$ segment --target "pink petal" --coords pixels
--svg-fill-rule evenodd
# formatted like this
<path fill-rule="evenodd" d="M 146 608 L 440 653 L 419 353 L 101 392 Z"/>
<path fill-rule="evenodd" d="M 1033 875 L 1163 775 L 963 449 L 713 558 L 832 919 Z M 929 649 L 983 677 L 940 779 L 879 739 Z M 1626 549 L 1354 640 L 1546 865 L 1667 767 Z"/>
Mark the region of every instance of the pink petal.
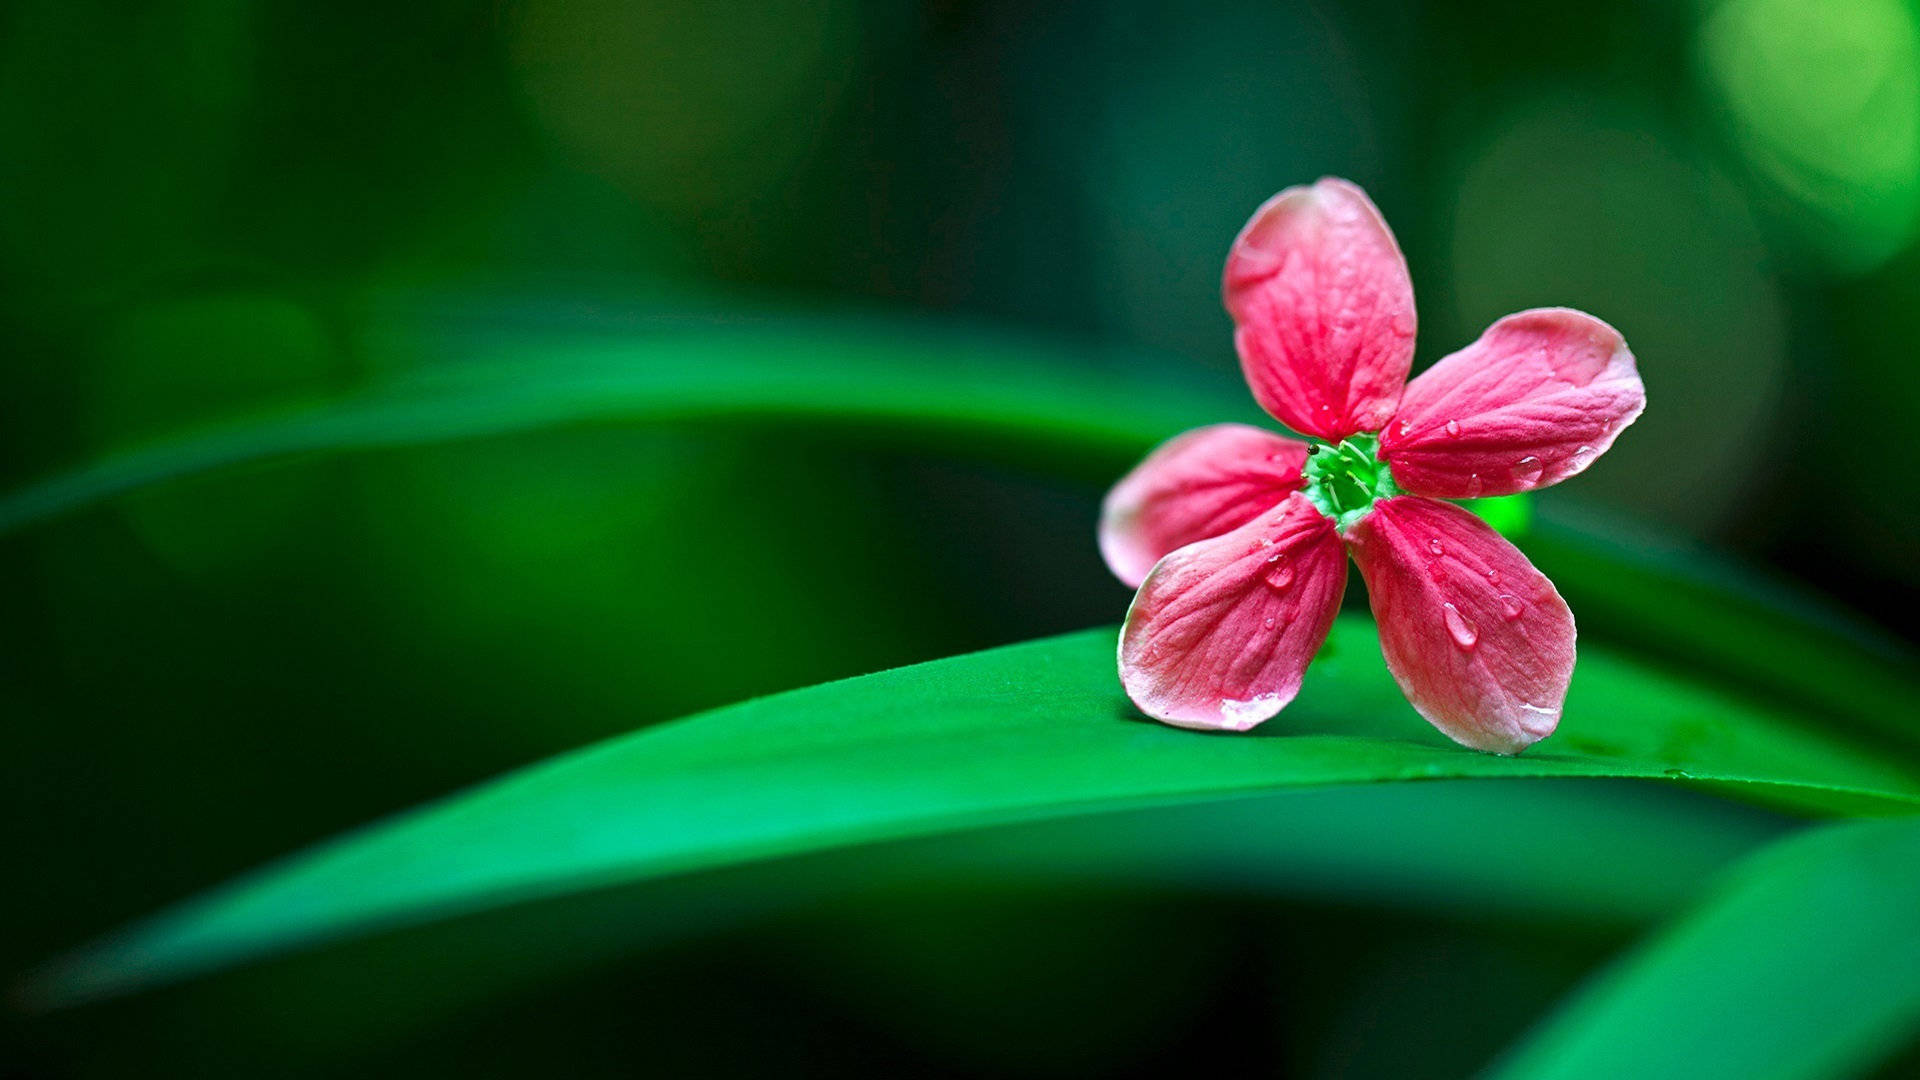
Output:
<path fill-rule="evenodd" d="M 1345 588 L 1345 556 L 1333 523 L 1298 493 L 1231 533 L 1181 548 L 1160 561 L 1145 580 L 1128 613 L 1119 644 L 1120 677 L 1128 695 L 1147 715 L 1177 726 L 1204 729 L 1247 730 L 1274 715 L 1296 695 L 1306 668 L 1328 633 Z"/>
<path fill-rule="evenodd" d="M 1190 430 L 1160 446 L 1115 486 L 1104 500 L 1099 528 L 1099 547 L 1111 571 L 1130 587 L 1138 587 L 1156 562 L 1175 549 L 1229 532 L 1275 506 L 1303 485 L 1302 468 L 1308 451 L 1304 443 L 1246 425 L 1222 424 Z"/>
<path fill-rule="evenodd" d="M 1426 498 L 1409 495 L 1377 502 L 1372 512 L 1348 529 L 1346 538 L 1367 585 L 1387 666 L 1415 709 L 1452 739 L 1468 747 L 1511 755 L 1551 733 L 1557 725 L 1575 661 L 1575 628 L 1571 612 L 1551 582 L 1512 545 L 1464 508 Z"/>
<path fill-rule="evenodd" d="M 1566 308 L 1526 310 L 1497 321 L 1473 344 L 1445 358 L 1411 382 L 1382 438 L 1382 454 L 1402 489 L 1431 497 L 1466 498 L 1509 494 L 1554 484 L 1587 468 L 1645 408 L 1645 390 L 1622 335 L 1600 319 Z"/>
<path fill-rule="evenodd" d="M 1249 386 L 1264 409 L 1295 430 L 1335 442 L 1359 431 L 1379 431 L 1391 416 L 1405 382 L 1414 348 L 1416 321 L 1412 289 L 1405 261 L 1380 213 L 1360 188 L 1344 180 L 1326 177 L 1310 187 L 1289 187 L 1262 205 L 1238 236 L 1226 263 L 1224 303 L 1236 323 L 1235 341 Z"/>

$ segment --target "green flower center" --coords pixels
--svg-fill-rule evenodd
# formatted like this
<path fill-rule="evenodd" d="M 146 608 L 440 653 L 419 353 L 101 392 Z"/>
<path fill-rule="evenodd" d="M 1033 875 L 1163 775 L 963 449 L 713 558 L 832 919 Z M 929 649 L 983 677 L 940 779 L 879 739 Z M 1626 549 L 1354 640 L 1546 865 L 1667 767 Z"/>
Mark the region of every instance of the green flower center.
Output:
<path fill-rule="evenodd" d="M 1378 439 L 1376 435 L 1361 432 L 1335 445 L 1317 442 L 1311 443 L 1304 471 L 1306 479 L 1305 495 L 1318 509 L 1336 522 L 1337 527 L 1343 531 L 1368 513 L 1376 501 L 1401 494 L 1386 464 L 1378 459 Z"/>

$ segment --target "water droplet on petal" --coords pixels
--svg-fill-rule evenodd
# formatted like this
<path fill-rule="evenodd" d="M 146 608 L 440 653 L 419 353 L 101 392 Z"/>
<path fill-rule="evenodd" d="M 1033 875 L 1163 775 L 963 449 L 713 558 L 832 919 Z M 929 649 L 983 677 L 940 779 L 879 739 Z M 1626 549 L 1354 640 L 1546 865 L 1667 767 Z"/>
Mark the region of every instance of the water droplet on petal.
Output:
<path fill-rule="evenodd" d="M 1399 435 L 1405 436 L 1411 431 L 1411 422 L 1402 420 L 1399 425 Z"/>
<path fill-rule="evenodd" d="M 1448 420 L 1445 425 L 1445 430 L 1450 437 L 1459 437 L 1461 430 L 1458 420 Z"/>
<path fill-rule="evenodd" d="M 1497 570 L 1489 568 L 1486 572 L 1486 576 L 1490 585 L 1497 587 L 1501 581 L 1501 577 Z"/>
<path fill-rule="evenodd" d="M 1519 460 L 1513 467 L 1513 478 L 1524 488 L 1530 488 L 1538 483 L 1544 473 L 1544 466 L 1538 457 L 1530 455 Z"/>
<path fill-rule="evenodd" d="M 1436 556 L 1444 555 L 1445 549 L 1440 539 L 1436 537 L 1428 539 L 1428 547 L 1432 554 Z"/>
<path fill-rule="evenodd" d="M 1520 727 L 1532 733 L 1543 736 L 1551 731 L 1559 719 L 1558 709 L 1539 706 L 1521 700 L 1517 705 L 1528 715 L 1519 718 Z"/>
<path fill-rule="evenodd" d="M 1246 701 L 1223 699 L 1220 705 L 1220 715 L 1229 729 L 1244 731 L 1248 730 L 1268 717 L 1275 711 L 1272 703 L 1277 699 L 1277 694 L 1261 694 Z"/>
<path fill-rule="evenodd" d="M 1459 611 L 1451 602 L 1444 604 L 1444 619 L 1448 632 L 1457 646 L 1463 650 L 1470 650 L 1476 645 L 1478 638 L 1478 631 Z"/>
<path fill-rule="evenodd" d="M 1470 473 L 1466 488 L 1466 498 L 1478 498 L 1484 487 L 1483 482 L 1477 473 Z"/>
<path fill-rule="evenodd" d="M 1509 594 L 1501 594 L 1498 598 L 1500 602 L 1504 616 L 1509 622 L 1517 619 L 1524 613 L 1524 606 L 1518 598 Z"/>
<path fill-rule="evenodd" d="M 1288 588 L 1294 580 L 1295 572 L 1291 562 L 1277 555 L 1268 560 L 1269 566 L 1264 575 L 1264 581 L 1269 588 L 1278 591 Z"/>
<path fill-rule="evenodd" d="M 1276 626 L 1276 621 L 1275 617 L 1269 616 L 1263 620 L 1263 627 L 1268 630 L 1272 630 Z"/>

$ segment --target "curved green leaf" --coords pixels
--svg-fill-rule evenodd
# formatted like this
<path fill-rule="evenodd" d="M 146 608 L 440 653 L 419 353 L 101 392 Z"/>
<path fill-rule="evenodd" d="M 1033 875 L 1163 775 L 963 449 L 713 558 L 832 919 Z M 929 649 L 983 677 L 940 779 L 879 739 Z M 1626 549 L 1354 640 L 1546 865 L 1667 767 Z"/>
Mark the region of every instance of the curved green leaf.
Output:
<path fill-rule="evenodd" d="M 1578 613 L 1581 632 L 1630 643 L 1641 653 L 1727 676 L 1730 682 L 1821 712 L 1840 714 L 1909 754 L 1920 747 L 1920 717 L 1912 707 L 1920 665 L 1906 645 L 1875 633 L 1816 595 L 1773 582 L 1665 538 L 1638 532 L 1546 502 L 1523 543 L 1530 558 L 1555 582 Z"/>
<path fill-rule="evenodd" d="M 288 1054 L 353 1057 L 444 1022 L 629 961 L 634 953 L 746 930 L 798 913 L 829 911 L 884 921 L 928 898 L 1044 896 L 1060 902 L 1148 886 L 1209 897 L 1301 898 L 1341 904 L 1447 913 L 1456 919 L 1592 930 L 1635 929 L 1683 910 L 1715 875 L 1795 826 L 1780 816 L 1662 785 L 1558 779 L 1305 787 L 1261 795 L 1018 823 L 762 861 L 506 907 L 382 934 L 209 978 L 176 990 L 160 1008 L 230 1055 L 236 1030 L 267 1045 L 257 1072 Z"/>
<path fill-rule="evenodd" d="M 384 332 L 383 354 L 440 358 L 342 399 L 233 421 L 144 445 L 0 497 L 0 535 L 149 486 L 237 466 L 307 454 L 411 446 L 591 422 L 758 418 L 889 425 L 918 436 L 961 433 L 970 456 L 990 455 L 1005 441 L 1045 444 L 1063 453 L 1053 466 L 1099 458 L 1097 476 L 1115 475 L 1155 441 L 1197 424 L 1258 417 L 1241 387 L 1227 379 L 1208 389 L 1149 378 L 1128 358 L 1063 351 L 1008 337 L 889 323 L 823 319 L 724 323 L 713 322 L 621 334 L 547 330 L 457 331 L 438 326 Z M 1911 651 L 1806 600 L 1781 601 L 1780 589 L 1652 538 L 1608 539 L 1618 529 L 1574 517 L 1548 499 L 1523 545 L 1572 599 L 1583 625 L 1657 657 L 1717 673 L 1756 692 L 1773 693 L 1886 735 L 1910 752 L 1920 745 L 1920 726 L 1909 720 L 1916 665 Z"/>
<path fill-rule="evenodd" d="M 1255 416 L 1250 399 L 1226 382 L 1211 392 L 1144 376 L 1136 365 L 987 335 L 817 321 L 667 330 L 617 339 L 569 334 L 472 341 L 457 359 L 415 369 L 338 400 L 239 419 L 132 448 L 0 498 L 0 533 L 10 532 L 150 485 L 232 467 L 304 454 L 413 446 L 583 423 L 767 417 L 887 423 L 923 431 L 964 430 L 977 440 L 1025 439 L 1126 458 L 1189 426 Z M 444 343 L 419 349 L 446 352 Z"/>
<path fill-rule="evenodd" d="M 1580 1080 L 1631 1076 L 1644 1078 L 1812 1080 L 1857 1075 L 1920 1031 L 1920 935 L 1914 927 L 1920 908 L 1920 818 L 1825 827 L 1782 842 L 1745 862 L 1717 896 L 1602 976 L 1531 1037 L 1496 1075 L 1504 1080 Z"/>
<path fill-rule="evenodd" d="M 64 962 L 43 978 L 40 992 L 55 1001 L 108 993 L 315 942 L 543 897 L 775 857 L 998 823 L 1225 798 L 1301 786 L 1462 777 L 1641 777 L 1683 780 L 1801 809 L 1910 810 L 1920 807 L 1920 779 L 1792 720 L 1592 648 L 1584 654 L 1561 733 L 1519 759 L 1477 754 L 1450 745 L 1410 712 L 1380 662 L 1370 622 L 1342 620 L 1295 704 L 1258 737 L 1208 737 L 1141 719 L 1120 694 L 1113 668 L 1113 629 L 1089 631 L 779 694 L 636 733 L 519 772 L 306 854 Z"/>

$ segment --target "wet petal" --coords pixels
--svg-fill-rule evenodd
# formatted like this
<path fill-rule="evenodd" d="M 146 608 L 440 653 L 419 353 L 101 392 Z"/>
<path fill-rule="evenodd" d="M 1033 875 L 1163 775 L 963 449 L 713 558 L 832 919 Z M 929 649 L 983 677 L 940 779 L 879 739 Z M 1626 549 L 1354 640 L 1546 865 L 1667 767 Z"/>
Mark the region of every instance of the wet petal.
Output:
<path fill-rule="evenodd" d="M 1345 554 L 1332 522 L 1296 493 L 1284 502 L 1230 533 L 1181 548 L 1161 560 L 1147 577 L 1128 612 L 1119 647 L 1120 676 L 1129 697 L 1148 715 L 1176 726 L 1205 729 L 1246 730 L 1278 713 L 1297 692 L 1308 663 L 1326 637 L 1343 595 L 1346 575 Z"/>
<path fill-rule="evenodd" d="M 1527 310 L 1498 320 L 1473 344 L 1445 358 L 1413 380 L 1382 437 L 1382 453 L 1402 489 L 1436 498 L 1464 498 L 1503 495 L 1547 486 L 1578 473 L 1594 461 L 1645 408 L 1645 390 L 1622 335 L 1600 319 L 1568 308 Z"/>
<path fill-rule="evenodd" d="M 1379 431 L 1390 417 L 1404 385 L 1413 352 L 1416 323 L 1412 288 L 1403 256 L 1379 212 L 1360 188 L 1344 180 L 1325 178 L 1310 187 L 1288 188 L 1263 205 L 1239 234 L 1228 258 L 1224 286 L 1225 303 L 1236 324 L 1235 342 L 1249 386 L 1264 409 L 1296 431 L 1335 441 L 1360 431 Z"/>
<path fill-rule="evenodd" d="M 1575 663 L 1575 626 L 1569 609 L 1551 582 L 1516 548 L 1465 509 L 1430 499 L 1408 496 L 1381 501 L 1345 535 L 1366 582 L 1387 666 L 1414 708 L 1450 738 L 1468 747 L 1512 755 L 1555 730 Z"/>
<path fill-rule="evenodd" d="M 1188 544 L 1225 534 L 1272 508 L 1302 486 L 1302 470 L 1307 454 L 1307 444 L 1247 425 L 1223 424 L 1191 430 L 1161 445 L 1112 489 L 1103 504 L 1098 543 L 1109 568 L 1126 584 L 1136 588 L 1162 556 Z"/>

